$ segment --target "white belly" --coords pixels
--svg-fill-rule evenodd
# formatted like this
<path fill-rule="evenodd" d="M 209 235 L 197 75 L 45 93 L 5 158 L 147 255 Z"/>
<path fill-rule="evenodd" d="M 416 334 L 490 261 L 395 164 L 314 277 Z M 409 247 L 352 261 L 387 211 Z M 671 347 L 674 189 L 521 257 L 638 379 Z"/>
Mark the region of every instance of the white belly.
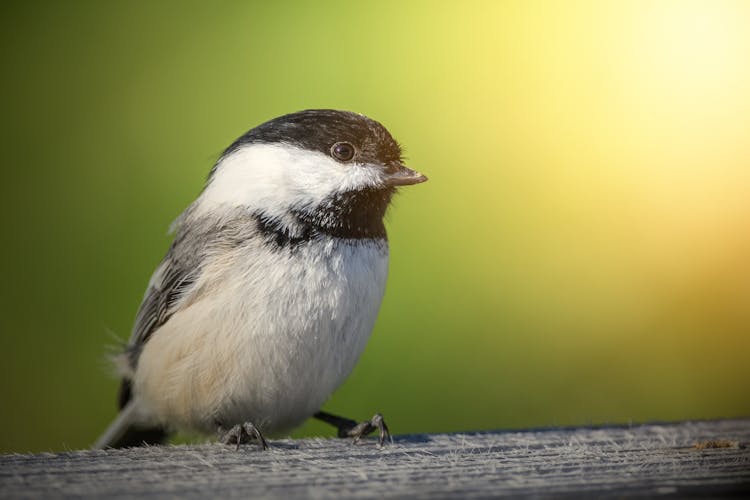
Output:
<path fill-rule="evenodd" d="M 302 245 L 291 251 L 272 251 L 259 245 L 242 249 L 208 267 L 201 276 L 195 297 L 158 329 L 144 346 L 134 378 L 134 393 L 139 406 L 149 419 L 172 427 L 213 432 L 219 422 L 225 427 L 248 421 L 271 433 L 292 429 L 317 411 L 349 374 L 363 350 L 374 324 L 384 291 L 388 264 L 388 246 L 360 240 L 329 240 L 323 245 Z"/>

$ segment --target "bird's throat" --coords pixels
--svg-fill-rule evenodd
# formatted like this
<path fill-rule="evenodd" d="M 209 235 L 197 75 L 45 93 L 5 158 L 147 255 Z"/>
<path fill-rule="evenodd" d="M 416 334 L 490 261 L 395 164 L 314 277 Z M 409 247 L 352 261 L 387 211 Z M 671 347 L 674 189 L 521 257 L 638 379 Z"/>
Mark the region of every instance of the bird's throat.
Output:
<path fill-rule="evenodd" d="M 352 239 L 386 239 L 386 232 L 383 219 L 394 192 L 393 188 L 378 189 L 372 188 L 340 193 L 330 196 L 318 205 L 309 209 L 300 210 L 295 212 L 296 218 L 303 224 L 311 227 L 314 231 L 341 238 Z"/>

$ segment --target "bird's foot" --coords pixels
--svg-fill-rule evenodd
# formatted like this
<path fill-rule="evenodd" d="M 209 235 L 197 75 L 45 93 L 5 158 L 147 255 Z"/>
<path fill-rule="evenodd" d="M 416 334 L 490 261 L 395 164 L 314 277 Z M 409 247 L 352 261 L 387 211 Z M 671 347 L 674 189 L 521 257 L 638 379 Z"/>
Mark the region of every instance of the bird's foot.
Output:
<path fill-rule="evenodd" d="M 350 437 L 354 438 L 353 443 L 358 444 L 361 438 L 368 435 L 377 430 L 379 434 L 379 446 L 381 447 L 385 444 L 386 439 L 392 443 L 393 439 L 381 413 L 375 414 L 370 420 L 357 423 L 356 421 L 334 415 L 324 412 L 317 412 L 314 417 L 335 426 L 338 430 L 338 437 L 343 438 Z"/>
<path fill-rule="evenodd" d="M 376 413 L 369 421 L 365 421 L 358 423 L 354 426 L 344 431 L 346 436 L 352 437 L 354 438 L 353 443 L 358 443 L 363 436 L 366 436 L 377 430 L 379 434 L 379 446 L 383 447 L 387 438 L 391 444 L 393 440 L 388 427 L 381 413 Z M 342 429 L 339 429 L 339 434 L 341 437 Z"/>
<path fill-rule="evenodd" d="M 236 449 L 239 450 L 239 448 L 242 443 L 246 443 L 253 439 L 256 439 L 262 450 L 268 450 L 268 444 L 257 427 L 252 422 L 246 422 L 242 424 L 238 424 L 227 430 L 223 428 L 219 423 L 218 428 L 218 440 L 224 444 L 236 444 Z"/>

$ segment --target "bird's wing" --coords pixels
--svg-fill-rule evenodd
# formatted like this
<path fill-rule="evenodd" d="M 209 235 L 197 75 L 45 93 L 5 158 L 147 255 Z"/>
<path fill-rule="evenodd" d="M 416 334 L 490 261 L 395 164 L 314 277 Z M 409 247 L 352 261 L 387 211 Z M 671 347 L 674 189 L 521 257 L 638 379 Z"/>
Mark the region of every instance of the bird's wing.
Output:
<path fill-rule="evenodd" d="M 137 352 L 133 361 L 137 361 L 137 353 L 143 345 L 158 328 L 168 321 L 170 317 L 182 307 L 193 293 L 197 293 L 196 286 L 204 268 L 209 260 L 241 245 L 255 234 L 257 226 L 256 217 L 241 210 L 219 219 L 213 216 L 192 217 L 188 209 L 173 225 L 176 230 L 175 238 L 168 252 L 152 276 L 143 300 L 139 308 L 129 343 L 128 349 Z M 183 222 L 189 219 L 189 224 Z"/>
<path fill-rule="evenodd" d="M 189 295 L 200 273 L 200 261 L 195 254 L 186 254 L 177 250 L 174 243 L 153 275 L 137 314 L 129 344 L 129 348 L 136 349 L 144 344 L 155 330 L 164 324 L 179 307 L 181 300 Z"/>
<path fill-rule="evenodd" d="M 201 273 L 201 269 L 208 243 L 206 235 L 198 234 L 190 234 L 183 228 L 178 228 L 175 238 L 166 255 L 151 277 L 143 300 L 138 310 L 130 339 L 124 353 L 124 360 L 131 370 L 135 370 L 143 346 L 157 329 L 166 323 L 173 314 L 181 308 L 185 301 L 195 290 L 195 285 Z M 131 399 L 131 381 L 126 377 L 122 380 L 118 395 L 119 408 L 124 408 Z M 179 226 L 182 217 L 174 224 Z"/>
<path fill-rule="evenodd" d="M 126 359 L 131 369 L 135 369 L 143 346 L 156 331 L 169 320 L 172 315 L 191 302 L 195 294 L 200 293 L 198 283 L 204 268 L 209 260 L 240 245 L 255 234 L 257 223 L 255 217 L 241 210 L 222 219 L 209 216 L 198 218 L 190 218 L 190 224 L 181 224 L 190 216 L 188 212 L 175 222 L 177 229 L 175 239 L 165 257 L 152 276 L 137 314 L 130 340 L 126 349 Z M 124 379 L 120 390 L 119 399 L 121 409 L 130 400 L 131 394 L 130 380 Z"/>

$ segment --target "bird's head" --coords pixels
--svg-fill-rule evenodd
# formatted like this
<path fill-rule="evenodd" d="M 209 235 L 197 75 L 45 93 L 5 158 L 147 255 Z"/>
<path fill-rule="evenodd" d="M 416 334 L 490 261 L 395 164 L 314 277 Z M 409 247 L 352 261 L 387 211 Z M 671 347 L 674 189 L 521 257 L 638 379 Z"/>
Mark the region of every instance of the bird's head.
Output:
<path fill-rule="evenodd" d="M 425 182 L 427 177 L 403 165 L 400 146 L 381 124 L 363 115 L 345 111 L 329 110 L 307 110 L 272 119 L 252 129 L 235 141 L 222 155 L 212 170 L 200 201 L 202 208 L 211 210 L 225 205 L 263 212 L 271 216 L 283 216 L 291 212 L 311 212 L 323 207 L 347 209 L 354 202 L 366 204 L 361 209 L 371 211 L 372 217 L 382 217 L 396 187 Z"/>

